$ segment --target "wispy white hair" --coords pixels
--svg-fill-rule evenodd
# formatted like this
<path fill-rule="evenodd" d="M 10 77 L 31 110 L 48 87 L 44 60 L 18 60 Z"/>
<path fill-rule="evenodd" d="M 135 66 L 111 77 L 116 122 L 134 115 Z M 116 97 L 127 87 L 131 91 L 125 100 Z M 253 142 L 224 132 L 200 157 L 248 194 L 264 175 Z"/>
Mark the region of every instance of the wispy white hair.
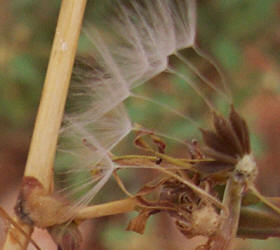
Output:
<path fill-rule="evenodd" d="M 110 152 L 133 128 L 132 124 L 122 103 L 127 98 L 133 95 L 132 89 L 168 69 L 168 57 L 181 49 L 193 46 L 195 42 L 196 20 L 196 0 L 132 0 L 130 1 L 119 1 L 113 4 L 113 10 L 104 25 L 89 24 L 86 31 L 93 45 L 90 59 L 77 61 L 69 96 L 69 101 L 62 128 L 58 153 L 59 159 L 67 157 L 68 163 L 65 169 L 60 167 L 62 175 L 73 175 L 72 187 L 68 187 L 71 191 L 73 196 L 80 194 L 86 189 L 85 195 L 77 206 L 89 202 L 108 180 L 115 167 L 109 156 Z"/>
<path fill-rule="evenodd" d="M 195 41 L 196 17 L 195 0 L 153 0 L 137 1 L 127 1 L 131 4 L 125 5 L 118 1 L 115 11 L 114 19 L 110 19 L 109 28 L 106 33 L 95 26 L 91 26 L 88 30 L 89 36 L 95 47 L 104 61 L 105 65 L 119 77 L 125 81 L 124 83 L 130 89 L 135 85 L 146 81 L 166 69 L 168 62 L 168 56 L 174 54 L 177 50 L 193 46 Z M 113 33 L 117 36 L 107 36 L 109 32 Z"/>

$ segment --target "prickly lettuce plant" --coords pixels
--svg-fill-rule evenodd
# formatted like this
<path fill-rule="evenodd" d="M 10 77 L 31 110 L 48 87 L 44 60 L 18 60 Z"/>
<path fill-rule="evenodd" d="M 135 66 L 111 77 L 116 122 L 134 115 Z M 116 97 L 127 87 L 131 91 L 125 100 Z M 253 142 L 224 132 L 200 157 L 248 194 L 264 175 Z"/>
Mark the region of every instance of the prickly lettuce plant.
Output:
<path fill-rule="evenodd" d="M 85 31 L 91 43 L 90 55 L 78 57 L 75 64 L 57 151 L 56 181 L 58 200 L 41 193 L 40 201 L 29 195 L 29 206 L 25 206 L 24 202 L 18 202 L 17 211 L 22 219 L 39 227 L 47 227 L 60 248 L 73 244 L 75 250 L 82 240 L 73 223 L 82 208 L 95 201 L 95 196 L 105 188 L 112 176 L 126 195 L 135 201 L 134 209 L 139 212 L 138 216 L 131 220 L 127 229 L 140 233 L 144 233 L 147 220 L 154 214 L 165 212 L 171 217 L 179 231 L 188 238 L 201 235 L 207 237 L 207 242 L 197 249 L 229 249 L 235 237 L 265 238 L 271 236 L 279 236 L 279 233 L 272 234 L 274 224 L 279 225 L 279 210 L 274 201 L 263 197 L 253 186 L 258 171 L 250 145 L 249 132 L 245 121 L 235 109 L 222 73 L 214 61 L 199 48 L 196 41 L 196 0 L 190 0 L 133 0 L 129 1 L 117 1 L 111 4 L 102 22 L 90 23 L 86 24 Z M 137 192 L 130 192 L 118 174 L 120 169 L 147 169 L 157 173 L 158 177 L 147 183 L 143 183 Z M 171 86 L 175 101 L 183 108 L 177 109 L 178 105 L 154 99 L 145 88 L 148 84 L 157 84 L 159 92 Z M 198 100 L 202 103 L 203 111 L 212 119 L 213 129 L 202 129 L 196 121 L 200 114 L 190 115 L 190 107 Z M 220 77 L 218 81 L 211 81 L 201 73 L 196 64 L 196 60 L 202 60 L 212 66 Z M 149 122 L 149 109 L 136 114 L 130 113 L 129 104 L 134 102 L 137 108 L 143 105 L 152 105 L 159 115 L 156 123 Z M 194 126 L 202 134 L 202 142 L 191 141 L 187 132 L 189 126 Z M 135 154 L 114 154 L 121 151 L 123 141 L 140 150 Z M 228 111 L 228 119 L 224 117 L 216 107 L 217 98 L 225 103 Z M 46 203 L 50 214 L 44 218 L 35 212 L 36 207 Z M 177 144 L 183 146 L 185 150 L 173 155 L 168 151 Z M 182 90 L 192 93 L 190 97 L 173 86 L 173 79 L 179 80 Z M 31 191 L 27 188 L 22 190 L 22 198 Z M 145 117 L 138 124 L 136 119 L 140 116 Z M 179 124 L 174 130 L 168 128 Z M 28 185 L 40 186 L 31 182 Z M 116 214 L 112 208 L 111 214 Z"/>

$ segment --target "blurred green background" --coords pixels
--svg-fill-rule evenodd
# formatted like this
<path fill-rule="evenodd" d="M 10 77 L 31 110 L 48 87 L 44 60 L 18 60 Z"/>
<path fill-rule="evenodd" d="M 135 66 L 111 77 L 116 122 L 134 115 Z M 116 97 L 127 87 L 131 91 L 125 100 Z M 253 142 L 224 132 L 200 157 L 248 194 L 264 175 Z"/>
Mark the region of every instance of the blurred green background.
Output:
<path fill-rule="evenodd" d="M 270 196 L 280 196 L 280 176 L 279 172 L 280 152 L 280 50 L 280 2 L 275 0 L 211 0 L 198 0 L 198 41 L 202 48 L 214 55 L 227 74 L 236 105 L 249 124 L 253 146 L 260 170 L 258 181 L 258 187 L 261 192 Z M 11 0 L 13 1 L 1 1 L 0 16 L 0 163 L 1 174 L 0 179 L 0 204 L 4 206 L 7 201 L 17 190 L 23 170 L 27 154 L 41 89 L 43 83 L 55 28 L 60 1 Z M 125 216 L 116 216 L 97 220 L 86 225 L 89 229 L 85 229 L 85 240 L 84 249 L 111 250 L 136 249 L 164 250 L 185 249 L 188 241 L 175 231 L 166 215 L 159 215 L 149 221 L 147 232 L 142 236 L 124 230 L 129 219 Z M 237 241 L 236 249 L 268 249 L 275 250 L 280 248 L 280 241 L 275 239 L 264 241 Z M 86 12 L 86 20 L 90 20 L 92 13 L 102 10 L 103 2 L 90 0 Z M 85 54 L 88 46 L 85 35 L 81 34 L 79 52 Z M 157 89 L 158 85 L 147 86 L 148 91 L 161 100 L 160 93 Z M 156 117 L 151 112 L 150 117 Z M 196 114 L 203 111 L 196 110 Z M 193 115 L 198 119 L 200 115 Z M 212 73 L 205 71 L 206 75 Z"/>

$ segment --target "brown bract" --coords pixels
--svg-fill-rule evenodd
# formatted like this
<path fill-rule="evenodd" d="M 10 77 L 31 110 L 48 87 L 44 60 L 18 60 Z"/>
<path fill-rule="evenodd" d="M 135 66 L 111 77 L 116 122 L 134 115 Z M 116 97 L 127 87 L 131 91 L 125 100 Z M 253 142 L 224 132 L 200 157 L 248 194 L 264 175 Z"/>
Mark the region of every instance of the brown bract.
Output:
<path fill-rule="evenodd" d="M 233 171 L 240 160 L 246 155 L 250 155 L 250 149 L 249 134 L 247 125 L 243 118 L 236 112 L 232 105 L 230 114 L 228 120 L 223 117 L 215 112 L 213 114 L 213 118 L 214 130 L 207 130 L 201 129 L 202 134 L 205 145 L 202 149 L 203 154 L 213 160 L 209 161 L 205 161 L 195 164 L 195 168 L 201 173 L 207 175 L 220 174 L 223 176 L 228 177 L 229 172 Z"/>

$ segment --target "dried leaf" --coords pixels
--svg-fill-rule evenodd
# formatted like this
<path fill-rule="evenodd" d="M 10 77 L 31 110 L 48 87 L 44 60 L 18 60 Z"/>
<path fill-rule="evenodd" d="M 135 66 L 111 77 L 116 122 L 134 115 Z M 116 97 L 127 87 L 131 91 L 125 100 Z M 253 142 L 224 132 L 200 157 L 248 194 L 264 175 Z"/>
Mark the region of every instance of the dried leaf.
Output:
<path fill-rule="evenodd" d="M 142 234 L 144 233 L 147 221 L 152 214 L 153 214 L 155 210 L 151 209 L 144 209 L 140 211 L 137 217 L 136 217 L 131 220 L 130 221 L 126 229 L 128 231 L 132 231 L 136 232 L 140 234 Z"/>
<path fill-rule="evenodd" d="M 158 148 L 158 152 L 160 153 L 164 153 L 166 146 L 166 145 L 162 139 L 155 135 L 151 134 L 150 136 L 153 141 L 157 146 Z"/>
<path fill-rule="evenodd" d="M 136 137 L 134 140 L 134 144 L 139 148 L 142 150 L 150 152 L 154 152 L 154 150 L 144 139 L 145 136 L 149 137 L 156 146 L 159 153 L 164 153 L 164 151 L 166 147 L 166 145 L 163 140 L 159 137 L 155 135 L 154 135 L 152 131 L 149 131 L 139 128 L 136 133 Z"/>
<path fill-rule="evenodd" d="M 145 141 L 143 137 L 147 135 L 146 133 L 142 132 L 137 132 L 137 135 L 135 139 L 134 138 L 134 142 L 135 146 L 141 150 L 148 151 L 148 152 L 152 152 L 154 151 L 150 145 Z"/>

